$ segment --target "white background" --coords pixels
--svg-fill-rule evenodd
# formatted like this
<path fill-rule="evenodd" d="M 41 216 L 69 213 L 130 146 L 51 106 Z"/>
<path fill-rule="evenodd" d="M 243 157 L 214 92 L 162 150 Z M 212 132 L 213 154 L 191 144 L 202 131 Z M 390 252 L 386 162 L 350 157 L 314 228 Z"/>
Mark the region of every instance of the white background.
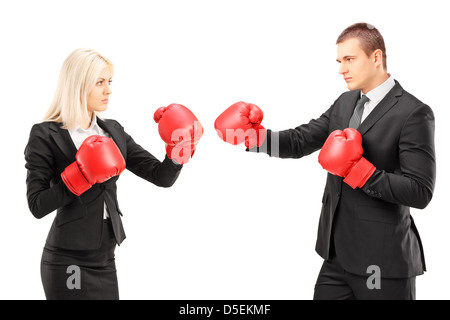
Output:
<path fill-rule="evenodd" d="M 32 125 L 40 121 L 52 99 L 61 65 L 69 53 L 80 47 L 94 48 L 114 62 L 115 72 L 109 108 L 102 116 L 118 120 L 138 143 L 162 160 L 166 151 L 152 117 L 156 108 L 173 103 L 181 103 L 193 111 L 206 130 L 194 157 L 184 168 L 176 184 L 170 189 L 161 189 L 125 171 L 118 182 L 118 192 L 127 238 L 115 251 L 121 299 L 311 299 L 322 260 L 314 251 L 322 196 L 326 174 L 317 161 L 318 152 L 298 160 L 285 160 L 245 152 L 243 146 L 236 147 L 222 142 L 214 132 L 214 119 L 228 106 L 241 100 L 258 104 L 264 111 L 263 125 L 274 130 L 289 129 L 320 116 L 346 88 L 336 61 L 336 38 L 344 28 L 356 22 L 369 22 L 380 30 L 386 41 L 388 70 L 405 89 L 432 107 L 436 117 L 437 182 L 433 200 L 425 210 L 411 209 L 424 243 L 428 272 L 417 279 L 417 299 L 449 299 L 450 256 L 448 252 L 450 216 L 448 206 L 448 123 L 449 27 L 445 1 L 365 1 L 349 2 L 327 1 L 132 1 L 1 1 L 0 6 L 0 93 L 2 145 L 1 152 L 0 299 L 45 299 L 40 277 L 40 255 L 55 212 L 37 221 L 27 207 L 23 151 Z"/>

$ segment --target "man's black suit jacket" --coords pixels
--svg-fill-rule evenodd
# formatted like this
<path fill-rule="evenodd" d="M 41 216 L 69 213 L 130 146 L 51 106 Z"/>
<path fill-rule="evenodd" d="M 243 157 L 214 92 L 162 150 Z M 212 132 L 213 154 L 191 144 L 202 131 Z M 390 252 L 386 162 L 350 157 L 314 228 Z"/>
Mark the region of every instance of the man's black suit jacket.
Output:
<path fill-rule="evenodd" d="M 119 208 L 116 193 L 116 182 L 120 176 L 114 177 L 103 183 L 94 185 L 80 196 L 72 194 L 62 180 L 60 175 L 68 165 L 74 161 L 77 150 L 67 129 L 62 129 L 60 123 L 52 122 L 43 122 L 33 126 L 31 130 L 29 140 L 24 152 L 25 156 L 27 173 L 27 199 L 30 210 L 36 218 L 41 218 L 57 209 L 57 213 L 47 237 L 47 243 L 55 247 L 73 250 L 89 250 L 99 248 L 101 244 L 103 223 L 104 203 L 106 202 L 108 212 L 111 218 L 118 245 L 125 239 L 125 235 L 120 217 L 122 214 Z M 158 186 L 165 187 L 171 187 L 178 177 L 182 166 L 175 164 L 166 155 L 165 160 L 161 162 L 135 142 L 130 135 L 125 132 L 123 127 L 115 120 L 102 120 L 97 118 L 98 124 L 102 129 L 108 132 L 120 150 L 126 162 L 126 168 L 138 176 Z"/>
<path fill-rule="evenodd" d="M 319 223 L 316 250 L 321 257 L 328 259 L 333 241 L 335 251 L 345 270 L 352 273 L 367 276 L 368 267 L 374 265 L 380 267 L 381 277 L 400 278 L 415 276 L 423 273 L 426 269 L 423 249 L 419 234 L 410 213 L 410 207 L 424 209 L 431 200 L 434 188 L 436 171 L 435 162 L 434 133 L 434 115 L 430 107 L 423 103 L 407 92 L 397 82 L 384 98 L 361 124 L 358 130 L 362 135 L 364 155 L 378 169 L 362 188 L 353 189 L 343 182 L 343 178 L 328 174 L 322 201 L 323 203 Z M 320 149 L 331 132 L 347 128 L 356 103 L 360 96 L 360 90 L 344 92 L 322 116 L 294 129 L 275 132 L 269 130 L 265 143 L 258 151 L 280 158 L 300 158 Z"/>

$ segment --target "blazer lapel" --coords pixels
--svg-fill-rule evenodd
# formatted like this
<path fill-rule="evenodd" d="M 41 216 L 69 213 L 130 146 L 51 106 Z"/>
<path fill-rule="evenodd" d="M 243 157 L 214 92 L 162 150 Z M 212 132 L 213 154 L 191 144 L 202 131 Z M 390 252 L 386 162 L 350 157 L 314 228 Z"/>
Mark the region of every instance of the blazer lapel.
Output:
<path fill-rule="evenodd" d="M 403 89 L 399 83 L 395 80 L 396 84 L 380 102 L 361 124 L 358 128 L 358 131 L 363 135 L 387 112 L 398 102 L 398 97 L 403 94 Z"/>
<path fill-rule="evenodd" d="M 66 157 L 70 161 L 74 161 L 77 151 L 77 149 L 70 135 L 68 130 L 61 128 L 62 124 L 60 123 L 52 122 L 50 126 L 51 135 L 55 142 L 58 147 Z M 112 138 L 115 142 L 125 159 L 126 153 L 126 141 L 124 141 L 123 136 L 121 132 L 121 127 L 115 124 L 115 122 L 105 121 L 97 117 L 97 122 L 99 126 L 110 134 Z"/>
<path fill-rule="evenodd" d="M 62 123 L 52 122 L 50 126 L 51 134 L 52 137 L 59 148 L 69 161 L 74 161 L 77 150 L 67 129 L 61 129 Z"/>
<path fill-rule="evenodd" d="M 113 121 L 108 121 L 100 119 L 97 115 L 97 122 L 98 124 L 101 128 L 109 133 L 121 152 L 124 158 L 126 159 L 126 142 L 123 137 L 124 137 L 122 128 Z"/>

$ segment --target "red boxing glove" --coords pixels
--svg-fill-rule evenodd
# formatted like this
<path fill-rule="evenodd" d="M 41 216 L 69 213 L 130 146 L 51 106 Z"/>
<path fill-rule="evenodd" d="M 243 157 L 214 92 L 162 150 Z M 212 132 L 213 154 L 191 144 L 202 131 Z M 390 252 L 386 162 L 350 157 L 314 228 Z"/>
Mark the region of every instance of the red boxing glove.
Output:
<path fill-rule="evenodd" d="M 102 183 L 114 176 L 120 175 L 126 167 L 125 161 L 119 149 L 112 139 L 104 136 L 94 135 L 85 139 L 76 154 L 76 160 L 63 171 L 61 175 L 63 181 L 71 192 L 78 196 L 83 193 L 96 183 Z"/>
<path fill-rule="evenodd" d="M 234 145 L 238 145 L 245 141 L 245 146 L 249 149 L 256 147 L 260 147 L 263 143 L 266 137 L 266 129 L 261 124 L 263 117 L 263 111 L 257 106 L 250 103 L 246 103 L 241 101 L 234 104 L 225 110 L 215 121 L 215 128 L 220 138 L 224 141 Z"/>
<path fill-rule="evenodd" d="M 331 173 L 345 178 L 344 180 L 348 185 L 354 189 L 357 187 L 361 188 L 373 174 L 376 170 L 375 166 L 363 157 L 362 138 L 361 134 L 356 130 L 352 128 L 346 128 L 344 131 L 336 130 L 331 133 L 324 144 L 319 154 L 319 162 L 325 170 Z"/>
<path fill-rule="evenodd" d="M 157 124 L 158 122 L 158 130 L 162 139 L 166 144 L 166 152 L 169 158 L 180 164 L 184 164 L 188 162 L 195 152 L 195 148 L 203 134 L 204 130 L 201 124 L 192 112 L 187 108 L 182 105 L 176 104 L 171 104 L 171 105 L 157 109 L 154 114 L 154 119 Z"/>

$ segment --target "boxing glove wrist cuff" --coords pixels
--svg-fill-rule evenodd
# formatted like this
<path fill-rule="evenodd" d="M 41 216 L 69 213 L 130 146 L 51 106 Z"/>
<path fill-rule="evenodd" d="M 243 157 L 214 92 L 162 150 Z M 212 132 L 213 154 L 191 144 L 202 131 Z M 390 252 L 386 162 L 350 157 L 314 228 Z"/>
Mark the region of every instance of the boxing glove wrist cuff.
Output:
<path fill-rule="evenodd" d="M 245 144 L 246 148 L 251 149 L 255 148 L 255 147 L 259 148 L 260 147 L 264 144 L 265 138 L 266 140 L 267 131 L 263 126 L 259 124 L 260 125 L 255 125 L 250 129 L 245 132 Z"/>
<path fill-rule="evenodd" d="M 358 186 L 360 188 L 364 186 L 368 179 L 372 176 L 376 169 L 376 167 L 366 159 L 362 157 L 351 169 L 347 175 L 344 180 L 348 185 L 354 189 Z"/>
<path fill-rule="evenodd" d="M 272 131 L 269 129 L 262 129 L 265 130 L 264 135 L 261 137 L 263 138 L 260 146 L 255 146 L 252 148 L 246 147 L 246 150 L 244 150 L 248 152 L 263 153 L 267 153 L 270 157 L 271 153 L 271 139 Z"/>
<path fill-rule="evenodd" d="M 86 179 L 80 170 L 76 161 L 75 160 L 72 164 L 65 168 L 65 170 L 61 174 L 62 179 L 65 184 L 70 191 L 76 195 L 79 196 L 90 188 L 91 188 L 91 185 Z"/>
<path fill-rule="evenodd" d="M 187 163 L 193 155 L 195 151 L 195 146 L 193 142 L 191 141 L 184 141 L 176 145 L 172 145 L 166 144 L 166 153 L 169 159 L 171 159 L 175 164 L 182 165 Z"/>

